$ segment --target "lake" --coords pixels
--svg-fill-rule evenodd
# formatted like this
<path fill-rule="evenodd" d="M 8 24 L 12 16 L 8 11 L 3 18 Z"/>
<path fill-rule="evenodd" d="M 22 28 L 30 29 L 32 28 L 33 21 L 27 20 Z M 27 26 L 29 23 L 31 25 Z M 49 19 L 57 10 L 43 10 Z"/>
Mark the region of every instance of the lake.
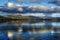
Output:
<path fill-rule="evenodd" d="M 58 33 L 59 31 L 58 32 L 59 28 L 60 24 L 59 26 L 60 23 L 59 22 L 55 23 L 57 22 L 36 22 L 22 21 L 11 21 L 9 22 L 4 22 L 0 23 L 0 40 L 4 40 L 2 39 L 6 40 L 10 39 L 8 40 L 21 40 L 19 39 L 24 40 L 53 40 L 51 39 L 55 40 L 58 39 L 59 40 L 60 39 L 59 36 L 60 38 L 60 33 Z M 56 26 L 57 24 L 57 28 Z"/>

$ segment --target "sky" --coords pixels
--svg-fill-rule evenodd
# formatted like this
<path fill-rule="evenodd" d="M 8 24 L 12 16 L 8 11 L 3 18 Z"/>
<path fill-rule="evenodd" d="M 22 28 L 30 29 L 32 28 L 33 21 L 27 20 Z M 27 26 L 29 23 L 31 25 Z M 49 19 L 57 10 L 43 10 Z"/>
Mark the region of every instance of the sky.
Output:
<path fill-rule="evenodd" d="M 25 10 L 29 10 L 32 11 L 32 13 L 29 14 L 29 15 L 32 15 L 33 14 L 33 15 L 37 15 L 38 16 L 38 15 L 41 15 L 40 13 L 60 13 L 60 0 L 0 0 L 0 6 L 5 6 L 3 7 L 2 8 L 0 7 L 0 15 L 7 15 L 7 14 L 16 14 L 16 13 L 24 12 Z M 28 6 L 26 9 L 23 9 L 23 7 Z M 37 13 L 33 13 L 33 12 L 37 12 Z M 27 13 L 24 14 L 27 15 Z M 50 15 L 53 15 L 53 14 L 50 14 Z M 6 5 L 7 4 L 7 5 Z M 27 12 L 27 11 L 26 12 Z M 38 13 L 39 12 L 39 13 Z M 44 15 L 45 15 L 45 14 Z M 55 15 L 55 14 L 54 15 Z"/>
<path fill-rule="evenodd" d="M 23 0 L 23 2 L 18 0 L 9 0 L 11 2 L 15 4 L 19 4 L 24 6 L 29 5 L 27 6 L 34 5 L 42 5 L 47 6 L 51 6 L 55 7 L 57 5 L 49 3 L 47 3 L 51 0 L 34 0 L 36 1 L 32 0 Z M 3 6 L 8 3 L 8 0 L 4 0 L 0 0 L 0 6 Z M 35 2 L 32 2 L 33 1 Z"/>
<path fill-rule="evenodd" d="M 5 6 L 5 4 L 9 1 L 7 0 L 0 0 L 0 6 Z"/>

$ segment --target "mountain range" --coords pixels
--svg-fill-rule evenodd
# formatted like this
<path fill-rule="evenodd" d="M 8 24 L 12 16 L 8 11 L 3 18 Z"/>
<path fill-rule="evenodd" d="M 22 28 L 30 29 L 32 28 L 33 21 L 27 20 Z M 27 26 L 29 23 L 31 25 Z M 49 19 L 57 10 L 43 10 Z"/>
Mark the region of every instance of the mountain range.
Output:
<path fill-rule="evenodd" d="M 7 21 L 18 21 L 16 20 L 21 21 L 25 21 L 36 22 L 36 21 L 39 22 L 48 21 L 46 22 L 51 21 L 58 21 L 58 19 L 54 18 L 44 18 L 33 16 L 24 16 L 19 14 L 15 14 L 13 15 L 1 16 L 0 14 L 0 22 Z M 59 20 L 60 20 L 60 19 L 59 18 Z"/>
<path fill-rule="evenodd" d="M 1 16 L 0 14 L 0 21 L 5 21 L 16 20 L 32 20 L 37 18 L 38 17 L 30 16 L 23 16 L 19 14 L 15 14 L 13 15 Z"/>

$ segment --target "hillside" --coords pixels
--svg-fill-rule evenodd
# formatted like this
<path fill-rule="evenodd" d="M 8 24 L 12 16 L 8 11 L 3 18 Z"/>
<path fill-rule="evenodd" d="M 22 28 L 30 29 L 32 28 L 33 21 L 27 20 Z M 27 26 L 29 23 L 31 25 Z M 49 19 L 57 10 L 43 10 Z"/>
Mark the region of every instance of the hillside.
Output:
<path fill-rule="evenodd" d="M 21 14 L 13 14 L 15 15 L 11 15 L 5 16 L 6 18 L 17 19 L 30 19 L 30 17 L 19 15 Z"/>

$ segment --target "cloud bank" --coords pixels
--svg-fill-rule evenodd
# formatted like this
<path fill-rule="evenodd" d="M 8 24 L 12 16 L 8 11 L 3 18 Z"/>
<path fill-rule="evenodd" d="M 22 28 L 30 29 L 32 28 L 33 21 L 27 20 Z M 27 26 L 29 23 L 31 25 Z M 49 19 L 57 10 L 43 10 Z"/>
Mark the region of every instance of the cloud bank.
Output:
<path fill-rule="evenodd" d="M 24 7 L 19 4 L 8 3 L 7 7 L 4 7 L 0 8 L 0 12 L 11 13 L 60 13 L 60 7 L 49 7 L 41 5 L 37 6 L 28 6 Z"/>

